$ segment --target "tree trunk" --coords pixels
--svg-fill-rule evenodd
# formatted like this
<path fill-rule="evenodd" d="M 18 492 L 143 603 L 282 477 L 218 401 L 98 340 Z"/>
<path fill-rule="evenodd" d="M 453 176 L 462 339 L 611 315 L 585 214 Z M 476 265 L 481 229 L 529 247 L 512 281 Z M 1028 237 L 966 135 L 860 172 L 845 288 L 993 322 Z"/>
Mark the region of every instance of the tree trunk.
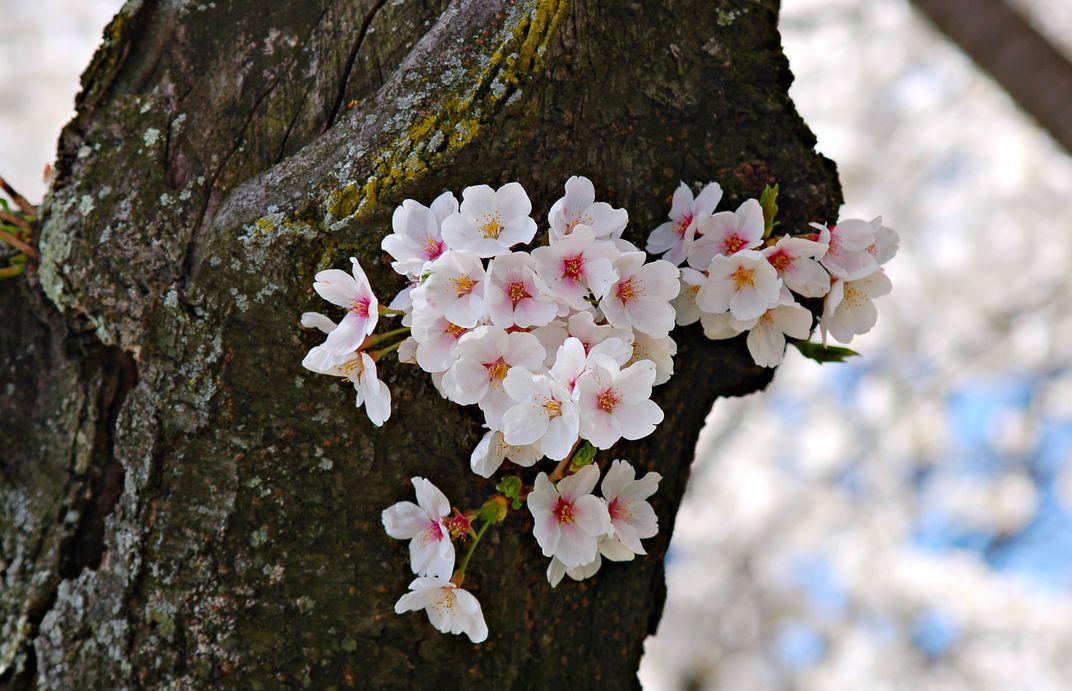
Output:
<path fill-rule="evenodd" d="M 530 192 L 539 222 L 571 173 L 591 176 L 601 197 L 631 212 L 630 239 L 639 244 L 663 217 L 678 181 L 722 183 L 729 209 L 773 180 L 780 183 L 783 228 L 834 218 L 841 197 L 833 164 L 813 151 L 814 139 L 787 98 L 791 76 L 779 43 L 776 0 L 629 2 L 602 0 L 388 0 L 186 3 L 131 0 L 105 31 L 105 41 L 84 76 L 76 117 L 62 133 L 54 184 L 37 229 L 43 258 L 35 279 L 0 282 L 3 399 L 0 403 L 0 684 L 15 688 L 416 687 L 552 688 L 562 686 L 634 687 L 644 637 L 655 630 L 664 600 L 663 560 L 699 432 L 715 398 L 762 389 L 772 372 L 753 366 L 742 341 L 708 342 L 698 326 L 677 330 L 676 376 L 655 395 L 668 417 L 653 436 L 599 457 L 622 457 L 665 476 L 654 503 L 662 527 L 647 556 L 625 564 L 607 564 L 593 580 L 550 588 L 525 510 L 515 512 L 485 538 L 467 582 L 481 601 L 492 634 L 483 646 L 435 632 L 421 615 L 394 616 L 392 607 L 410 579 L 405 546 L 385 536 L 378 516 L 387 505 L 411 496 L 410 475 L 429 476 L 460 507 L 477 506 L 494 488 L 469 471 L 467 458 L 480 436 L 479 412 L 444 401 L 415 366 L 380 365 L 395 402 L 391 420 L 377 430 L 353 407 L 352 390 L 299 367 L 304 351 L 319 339 L 296 325 L 300 312 L 320 306 L 310 288 L 315 271 L 359 258 L 382 299 L 402 287 L 379 248 L 394 206 L 407 196 L 427 202 L 442 190 L 520 180 Z"/>

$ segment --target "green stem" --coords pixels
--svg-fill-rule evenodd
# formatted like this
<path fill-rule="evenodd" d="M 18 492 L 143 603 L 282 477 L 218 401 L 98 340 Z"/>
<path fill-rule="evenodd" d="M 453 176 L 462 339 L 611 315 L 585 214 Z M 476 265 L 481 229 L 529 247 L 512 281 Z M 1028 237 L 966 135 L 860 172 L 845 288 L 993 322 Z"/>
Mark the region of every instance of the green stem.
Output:
<path fill-rule="evenodd" d="M 11 266 L 0 269 L 0 279 L 12 278 L 22 274 L 25 269 L 25 265 L 18 266 Z"/>
<path fill-rule="evenodd" d="M 464 580 L 465 571 L 478 543 L 493 521 L 490 521 L 485 519 L 463 558 L 460 566 L 456 571 L 452 579 L 456 585 L 460 586 Z"/>
<path fill-rule="evenodd" d="M 398 335 L 407 334 L 410 332 L 410 327 L 402 327 L 400 328 L 373 336 L 368 337 L 362 344 L 362 349 L 366 349 L 370 346 L 375 345 L 387 339 Z"/>
<path fill-rule="evenodd" d="M 12 235 L 4 231 L 0 230 L 0 240 L 14 247 L 27 255 L 30 259 L 37 260 L 39 256 L 35 248 Z"/>
<path fill-rule="evenodd" d="M 405 340 L 403 340 L 392 344 L 382 349 L 370 352 L 370 356 L 376 361 L 379 361 L 382 357 L 399 348 Z"/>
<path fill-rule="evenodd" d="M 381 315 L 392 316 L 405 315 L 406 312 L 399 310 L 392 309 L 381 305 L 379 308 L 379 312 Z"/>

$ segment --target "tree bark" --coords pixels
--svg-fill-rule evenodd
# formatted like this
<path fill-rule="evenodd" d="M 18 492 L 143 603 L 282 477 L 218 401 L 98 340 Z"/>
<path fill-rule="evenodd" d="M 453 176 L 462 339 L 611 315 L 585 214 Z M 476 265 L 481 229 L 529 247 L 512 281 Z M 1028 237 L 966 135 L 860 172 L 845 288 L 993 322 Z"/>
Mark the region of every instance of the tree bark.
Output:
<path fill-rule="evenodd" d="M 762 389 L 772 372 L 753 366 L 742 341 L 708 342 L 697 326 L 677 330 L 676 377 L 655 392 L 667 418 L 651 438 L 617 446 L 610 454 L 665 476 L 654 503 L 662 527 L 647 556 L 626 564 L 607 564 L 593 580 L 550 588 L 526 511 L 515 512 L 483 541 L 466 582 L 482 602 L 491 634 L 483 646 L 433 631 L 422 615 L 395 616 L 391 608 L 410 580 L 405 547 L 383 534 L 379 512 L 411 494 L 408 477 L 429 476 L 457 506 L 474 507 L 495 490 L 468 470 L 468 455 L 480 436 L 479 413 L 442 400 L 417 368 L 385 364 L 380 367 L 395 399 L 391 420 L 379 430 L 353 409 L 352 391 L 327 377 L 307 376 L 299 361 L 318 336 L 298 329 L 298 314 L 321 306 L 310 288 L 315 271 L 359 258 L 382 299 L 402 287 L 379 248 L 394 206 L 407 196 L 428 202 L 443 189 L 520 180 L 530 192 L 539 222 L 571 173 L 591 176 L 601 197 L 631 212 L 629 238 L 639 244 L 663 217 L 678 181 L 722 183 L 728 209 L 778 180 L 784 229 L 834 218 L 841 198 L 834 164 L 813 151 L 814 139 L 787 98 L 791 76 L 778 39 L 776 1 L 448 0 L 182 3 L 132 0 L 105 30 L 105 41 L 84 76 L 75 118 L 62 133 L 53 189 L 41 209 L 41 264 L 34 280 L 0 282 L 3 399 L 0 403 L 0 684 L 14 688 L 431 687 L 553 688 L 557 685 L 634 687 L 643 640 L 657 625 L 664 597 L 662 563 L 700 429 L 715 399 Z"/>

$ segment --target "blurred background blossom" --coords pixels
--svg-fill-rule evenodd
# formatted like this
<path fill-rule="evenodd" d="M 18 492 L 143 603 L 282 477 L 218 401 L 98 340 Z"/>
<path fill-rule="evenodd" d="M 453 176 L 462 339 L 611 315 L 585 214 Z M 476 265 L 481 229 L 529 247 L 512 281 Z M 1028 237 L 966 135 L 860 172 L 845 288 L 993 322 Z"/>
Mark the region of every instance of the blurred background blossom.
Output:
<path fill-rule="evenodd" d="M 901 254 L 886 267 L 896 289 L 879 301 L 879 326 L 851 344 L 864 355 L 848 364 L 821 367 L 791 352 L 767 392 L 717 403 L 704 434 L 668 558 L 668 601 L 658 635 L 649 639 L 640 677 L 649 689 L 1072 689 L 1072 304 L 1067 300 L 1072 264 L 1072 159 L 1014 105 L 1004 92 L 902 0 L 783 0 L 783 41 L 796 77 L 791 96 L 818 137 L 818 149 L 838 162 L 847 202 L 842 217 L 883 218 L 901 233 Z M 0 170 L 31 200 L 44 195 L 43 169 L 52 159 L 58 132 L 71 115 L 79 76 L 119 0 L 5 0 L 4 34 L 0 53 Z M 1072 55 L 1072 4 L 1064 0 L 1012 0 L 1057 47 Z"/>

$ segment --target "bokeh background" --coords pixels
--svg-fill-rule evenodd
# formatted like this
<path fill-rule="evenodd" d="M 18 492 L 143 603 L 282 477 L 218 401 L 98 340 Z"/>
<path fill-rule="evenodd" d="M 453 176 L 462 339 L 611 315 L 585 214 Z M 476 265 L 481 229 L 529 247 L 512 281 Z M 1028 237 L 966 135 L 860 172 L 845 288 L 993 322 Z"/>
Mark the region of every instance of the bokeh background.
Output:
<path fill-rule="evenodd" d="M 1072 159 L 963 54 L 902 0 L 783 0 L 783 41 L 796 79 L 791 96 L 818 137 L 818 149 L 838 162 L 847 202 L 842 217 L 882 217 L 901 234 L 901 254 L 887 266 L 895 292 L 879 300 L 880 324 L 851 345 L 865 355 L 848 364 L 819 366 L 791 352 L 766 393 L 717 403 L 705 431 L 668 557 L 668 603 L 657 635 L 648 640 L 640 677 L 648 689 L 1072 689 L 1072 303 L 1068 300 L 1072 262 Z M 4 0 L 0 52 L 0 171 L 31 200 L 44 195 L 43 169 L 52 159 L 59 130 L 70 116 L 79 78 L 119 0 Z M 1072 55 L 1072 1 L 1010 0 L 1064 53 Z"/>

